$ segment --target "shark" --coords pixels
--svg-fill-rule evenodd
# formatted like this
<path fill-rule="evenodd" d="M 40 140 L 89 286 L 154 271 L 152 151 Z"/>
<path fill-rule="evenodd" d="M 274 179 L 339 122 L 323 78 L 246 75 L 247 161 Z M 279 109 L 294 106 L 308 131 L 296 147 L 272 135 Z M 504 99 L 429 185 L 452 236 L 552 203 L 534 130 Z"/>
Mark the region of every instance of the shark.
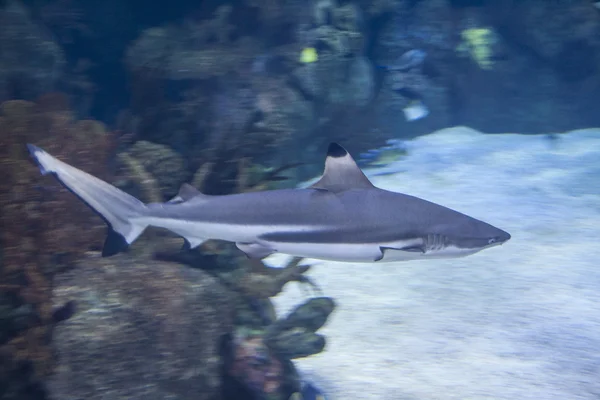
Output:
<path fill-rule="evenodd" d="M 191 250 L 210 238 L 232 242 L 251 259 L 261 259 L 277 252 L 297 257 L 334 261 L 367 263 L 465 257 L 507 242 L 512 235 L 487 223 L 441 205 L 410 195 L 381 189 L 373 185 L 346 149 L 336 143 L 331 143 L 328 148 L 323 175 L 315 183 L 305 188 L 283 189 L 224 195 L 210 195 L 202 193 L 189 184 L 182 185 L 176 197 L 163 203 L 145 203 L 104 181 L 62 161 L 36 146 L 28 144 L 28 150 L 44 175 L 51 174 L 102 218 L 109 227 L 101 255 L 107 257 L 124 251 L 150 226 L 168 229 L 184 239 L 184 248 Z"/>

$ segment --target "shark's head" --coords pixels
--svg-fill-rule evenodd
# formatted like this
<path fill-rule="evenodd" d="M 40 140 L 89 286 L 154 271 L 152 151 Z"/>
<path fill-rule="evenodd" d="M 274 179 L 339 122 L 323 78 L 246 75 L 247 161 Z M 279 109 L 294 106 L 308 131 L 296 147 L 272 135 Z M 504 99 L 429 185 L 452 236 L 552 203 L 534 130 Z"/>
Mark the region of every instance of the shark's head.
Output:
<path fill-rule="evenodd" d="M 512 237 L 509 233 L 482 221 L 462 215 L 457 222 L 455 221 L 451 224 L 439 226 L 435 230 L 437 235 L 433 235 L 433 241 L 438 243 L 428 243 L 427 247 L 431 248 L 434 257 L 451 256 L 459 257 L 473 254 L 485 249 L 503 244 Z"/>
<path fill-rule="evenodd" d="M 482 221 L 468 217 L 461 220 L 461 222 L 452 226 L 452 231 L 445 233 L 449 246 L 468 253 L 477 252 L 492 247 L 500 245 L 508 241 L 512 237 L 509 233 Z"/>

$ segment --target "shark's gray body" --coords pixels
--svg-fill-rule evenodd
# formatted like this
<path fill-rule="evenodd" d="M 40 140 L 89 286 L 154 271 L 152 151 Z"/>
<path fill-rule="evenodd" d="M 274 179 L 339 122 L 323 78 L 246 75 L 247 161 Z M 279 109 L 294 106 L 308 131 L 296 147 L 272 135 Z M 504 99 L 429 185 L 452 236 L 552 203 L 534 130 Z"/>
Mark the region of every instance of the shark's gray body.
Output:
<path fill-rule="evenodd" d="M 505 242 L 511 238 L 509 234 L 486 223 L 439 205 L 408 195 L 375 188 L 356 165 L 351 156 L 339 145 L 331 144 L 323 176 L 317 183 L 307 189 L 289 189 L 219 196 L 210 196 L 202 194 L 188 185 L 184 185 L 176 198 L 169 202 L 157 204 L 145 204 L 111 185 L 65 163 L 34 146 L 29 146 L 31 154 L 37 161 L 43 173 L 53 173 L 61 183 L 78 196 L 104 219 L 111 229 L 102 254 L 108 256 L 123 250 L 137 238 L 148 225 L 168 229 L 183 237 L 188 247 L 193 248 L 208 239 L 219 239 L 233 242 L 250 257 L 261 258 L 276 252 L 302 257 L 339 261 L 370 262 L 462 257 Z"/>

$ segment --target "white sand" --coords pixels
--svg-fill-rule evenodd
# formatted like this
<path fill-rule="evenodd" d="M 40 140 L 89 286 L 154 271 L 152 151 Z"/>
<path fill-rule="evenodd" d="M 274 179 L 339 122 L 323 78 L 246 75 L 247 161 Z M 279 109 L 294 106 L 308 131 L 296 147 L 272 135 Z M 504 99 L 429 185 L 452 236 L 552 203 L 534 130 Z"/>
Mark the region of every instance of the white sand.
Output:
<path fill-rule="evenodd" d="M 327 349 L 321 354 L 297 361 L 300 370 L 326 393 L 329 400 L 395 399 L 478 399 L 544 399 L 571 400 L 600 399 L 600 129 L 567 133 L 552 141 L 542 135 L 486 135 L 462 127 L 444 130 L 410 142 L 410 156 L 384 170 L 370 171 L 373 182 L 380 187 L 422 197 L 486 221 L 510 232 L 513 238 L 506 244 L 463 259 L 374 264 L 354 264 L 323 262 L 309 272 L 327 295 L 337 300 L 338 308 L 321 332 L 328 337 Z M 284 313 L 305 298 L 296 285 L 289 285 L 275 301 L 278 312 Z M 277 255 L 268 260 L 278 263 L 286 257 Z M 394 174 L 372 176 L 383 171 Z"/>

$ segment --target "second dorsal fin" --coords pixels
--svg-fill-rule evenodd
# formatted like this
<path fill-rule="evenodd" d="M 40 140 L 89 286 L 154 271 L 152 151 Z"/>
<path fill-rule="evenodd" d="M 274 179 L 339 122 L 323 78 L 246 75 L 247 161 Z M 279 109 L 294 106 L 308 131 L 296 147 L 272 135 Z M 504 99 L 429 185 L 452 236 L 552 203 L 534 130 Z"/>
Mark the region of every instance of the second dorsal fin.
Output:
<path fill-rule="evenodd" d="M 373 185 L 358 166 L 352 157 L 343 147 L 336 143 L 331 143 L 329 146 L 326 159 L 324 172 L 320 180 L 311 186 L 311 188 L 325 190 L 336 193 L 351 189 L 366 189 L 373 188 Z"/>
<path fill-rule="evenodd" d="M 202 193 L 191 185 L 187 183 L 183 183 L 185 184 L 182 184 L 179 190 L 178 195 L 183 201 L 186 201 L 194 197 L 203 195 Z"/>

